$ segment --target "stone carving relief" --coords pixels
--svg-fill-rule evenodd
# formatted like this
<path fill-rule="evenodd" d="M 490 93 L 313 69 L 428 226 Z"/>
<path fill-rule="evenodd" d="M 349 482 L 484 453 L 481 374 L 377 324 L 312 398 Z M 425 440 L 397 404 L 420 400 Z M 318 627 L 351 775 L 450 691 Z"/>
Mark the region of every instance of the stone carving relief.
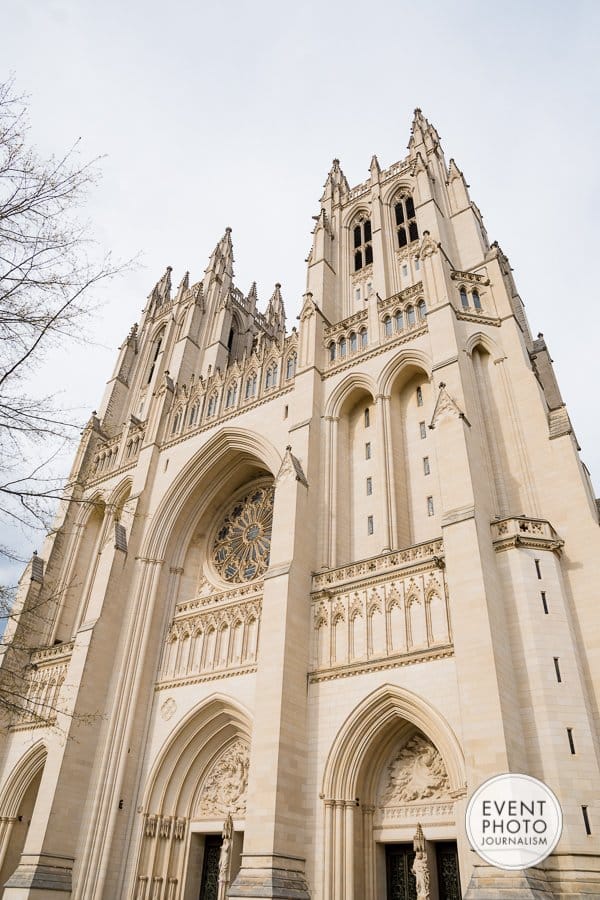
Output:
<path fill-rule="evenodd" d="M 237 815 L 244 815 L 246 808 L 246 797 L 249 762 L 249 750 L 247 745 L 242 741 L 238 739 L 216 760 L 208 772 L 203 783 L 197 807 L 197 815 L 204 817 L 217 818 L 228 814 Z"/>
<path fill-rule="evenodd" d="M 173 697 L 168 697 L 163 703 L 160 708 L 161 716 L 165 721 L 169 721 L 177 711 L 177 704 Z"/>
<path fill-rule="evenodd" d="M 379 800 L 379 806 L 395 806 L 427 799 L 439 799 L 445 797 L 449 790 L 449 780 L 445 765 L 435 746 L 423 734 L 416 734 L 400 749 L 388 766 L 384 785 Z"/>

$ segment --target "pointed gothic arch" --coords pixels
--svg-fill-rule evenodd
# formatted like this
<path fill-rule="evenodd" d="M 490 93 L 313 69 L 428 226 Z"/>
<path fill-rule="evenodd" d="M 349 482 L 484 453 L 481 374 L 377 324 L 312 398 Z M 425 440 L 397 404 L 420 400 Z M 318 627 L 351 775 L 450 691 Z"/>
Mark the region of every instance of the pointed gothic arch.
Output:
<path fill-rule="evenodd" d="M 447 819 L 454 797 L 463 796 L 466 789 L 465 763 L 459 743 L 450 725 L 437 710 L 421 697 L 396 685 L 384 684 L 359 703 L 340 728 L 333 742 L 324 769 L 321 795 L 324 807 L 323 878 L 323 900 L 350 900 L 356 896 L 374 900 L 384 895 L 385 889 L 376 845 L 387 840 L 397 840 L 398 821 L 385 825 L 385 807 L 389 805 L 381 795 L 382 778 L 391 771 L 391 764 L 407 765 L 409 782 L 413 772 L 418 772 L 415 788 L 421 789 L 420 773 L 425 772 L 432 792 L 421 796 L 434 798 L 430 811 L 443 802 L 442 812 Z M 421 813 L 409 806 L 405 811 L 413 833 Z M 345 859 L 336 851 L 339 846 L 346 848 Z M 457 826 L 451 826 L 455 836 Z"/>
<path fill-rule="evenodd" d="M 378 378 L 377 385 L 377 392 L 385 395 L 389 395 L 395 382 L 402 373 L 406 370 L 422 370 L 426 377 L 430 380 L 432 373 L 432 363 L 430 357 L 426 354 L 416 349 L 411 349 L 403 351 L 393 358 L 382 370 Z"/>
<path fill-rule="evenodd" d="M 38 741 L 17 762 L 0 790 L 0 892 L 6 880 L 18 865 L 27 836 L 30 818 L 33 812 L 42 775 L 47 756 L 47 747 L 43 741 Z"/>
<path fill-rule="evenodd" d="M 224 472 L 231 469 L 233 462 L 246 463 L 275 477 L 282 463 L 282 457 L 268 439 L 258 433 L 245 429 L 223 428 L 208 440 L 206 444 L 193 456 L 174 480 L 153 517 L 153 525 L 148 531 L 141 553 L 149 558 L 162 558 L 166 553 L 168 543 L 172 541 L 176 522 L 183 523 L 183 533 L 194 525 L 189 518 L 197 515 L 197 511 L 187 509 L 193 501 L 193 494 L 203 483 L 217 485 Z M 183 551 L 180 546 L 179 557 Z"/>
<path fill-rule="evenodd" d="M 219 833 L 229 810 L 233 813 L 235 831 L 243 830 L 249 754 L 252 731 L 251 716 L 246 708 L 226 695 L 215 693 L 188 712 L 164 743 L 151 770 L 141 803 L 142 813 L 138 821 L 138 843 L 135 885 L 129 896 L 142 885 L 164 879 L 166 861 L 171 883 L 181 886 L 180 891 L 198 881 L 199 873 L 191 871 L 190 858 L 193 853 L 191 838 L 192 832 Z"/>
<path fill-rule="evenodd" d="M 465 789 L 466 781 L 465 762 L 459 742 L 452 728 L 443 716 L 425 699 L 408 690 L 392 684 L 385 684 L 378 688 L 364 699 L 347 718 L 340 729 L 330 749 L 323 774 L 322 793 L 325 798 L 338 799 L 355 799 L 361 783 L 365 776 L 365 765 L 378 744 L 383 742 L 390 731 L 396 729 L 405 721 L 415 726 L 431 740 L 438 750 L 447 768 L 451 791 L 461 792 Z"/>
<path fill-rule="evenodd" d="M 368 374 L 359 372 L 347 375 L 337 386 L 328 399 L 324 415 L 326 416 L 339 417 L 342 409 L 349 397 L 353 393 L 358 389 L 368 393 L 374 399 L 377 394 L 377 386 L 374 380 Z"/>

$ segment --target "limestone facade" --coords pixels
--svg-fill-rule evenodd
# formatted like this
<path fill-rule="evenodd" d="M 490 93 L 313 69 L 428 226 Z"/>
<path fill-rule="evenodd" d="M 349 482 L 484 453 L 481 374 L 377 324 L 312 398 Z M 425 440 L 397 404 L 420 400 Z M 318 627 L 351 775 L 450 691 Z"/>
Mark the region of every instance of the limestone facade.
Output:
<path fill-rule="evenodd" d="M 191 900 L 268 897 L 294 900 L 395 900 L 399 898 L 600 897 L 600 798 L 598 693 L 600 682 L 600 545 L 597 507 L 543 337 L 532 338 L 507 257 L 488 236 L 460 169 L 445 160 L 437 132 L 417 109 L 406 158 L 383 170 L 374 156 L 367 181 L 351 189 L 336 159 L 328 175 L 313 233 L 299 324 L 287 332 L 280 285 L 260 313 L 254 285 L 247 295 L 234 286 L 230 228 L 218 243 L 201 280 L 172 286 L 168 268 L 121 348 L 101 406 L 85 428 L 55 530 L 23 576 L 18 599 L 22 615 L 10 627 L 0 677 L 20 687 L 20 706 L 4 724 L 0 762 L 0 878 L 4 898 Z M 515 875 L 486 867 L 468 845 L 463 818 L 468 797 L 488 776 L 511 770 L 547 781 L 561 801 L 565 827 L 556 851 L 538 868 Z"/>

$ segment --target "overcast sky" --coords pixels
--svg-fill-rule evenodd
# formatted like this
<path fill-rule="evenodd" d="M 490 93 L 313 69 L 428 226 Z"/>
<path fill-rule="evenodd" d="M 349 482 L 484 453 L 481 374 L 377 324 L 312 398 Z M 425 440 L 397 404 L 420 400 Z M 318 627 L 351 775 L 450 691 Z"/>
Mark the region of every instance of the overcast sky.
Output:
<path fill-rule="evenodd" d="M 115 360 L 115 352 L 167 264 L 173 266 L 175 283 L 188 268 L 194 281 L 201 277 L 210 253 L 227 225 L 233 229 L 236 282 L 245 292 L 255 279 L 263 304 L 281 281 L 291 328 L 303 293 L 312 222 L 332 158 L 338 157 L 351 186 L 367 178 L 371 154 L 376 153 L 382 168 L 405 156 L 413 110 L 418 105 L 440 133 L 447 159 L 454 156 L 484 217 L 490 239 L 497 240 L 510 258 L 533 333 L 544 332 L 582 449 L 582 457 L 600 485 L 600 424 L 596 396 L 600 373 L 600 299 L 595 265 L 599 254 L 599 2 L 591 2 L 401 2 L 239 2 L 220 3 L 142 0 L 4 0 L 2 7 L 2 68 L 15 74 L 18 88 L 28 93 L 33 140 L 42 153 L 59 153 L 81 136 L 83 157 L 105 154 L 102 179 L 86 209 L 100 244 L 124 259 L 141 252 L 143 266 L 112 285 L 94 328 L 95 345 L 53 355 L 43 381 L 64 391 L 63 403 L 78 408 L 83 422 L 97 406 Z"/>

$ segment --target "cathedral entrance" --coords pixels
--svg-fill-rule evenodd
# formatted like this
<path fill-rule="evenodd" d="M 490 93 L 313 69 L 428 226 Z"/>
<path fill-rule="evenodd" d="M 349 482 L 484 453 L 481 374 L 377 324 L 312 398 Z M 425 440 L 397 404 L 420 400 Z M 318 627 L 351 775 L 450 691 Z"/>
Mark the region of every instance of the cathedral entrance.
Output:
<path fill-rule="evenodd" d="M 219 835 L 207 835 L 205 839 L 204 853 L 200 893 L 199 900 L 218 900 L 219 880 L 219 864 L 222 842 L 222 837 Z"/>
<path fill-rule="evenodd" d="M 429 886 L 431 900 L 461 900 L 457 845 L 455 841 L 439 841 L 429 845 L 427 853 L 430 878 Z M 415 855 L 414 845 L 411 843 L 385 844 L 386 874 L 386 900 L 417 900 L 417 889 L 413 866 Z"/>
<path fill-rule="evenodd" d="M 387 900 L 417 900 L 416 881 L 412 870 L 415 854 L 412 844 L 386 844 L 386 853 Z"/>

